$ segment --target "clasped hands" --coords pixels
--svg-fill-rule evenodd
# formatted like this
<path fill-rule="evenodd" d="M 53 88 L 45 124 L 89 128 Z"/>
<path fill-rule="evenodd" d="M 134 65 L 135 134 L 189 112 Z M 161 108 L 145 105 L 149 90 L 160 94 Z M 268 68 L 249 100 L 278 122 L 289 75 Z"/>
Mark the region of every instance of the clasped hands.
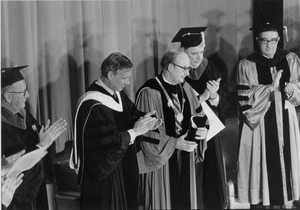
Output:
<path fill-rule="evenodd" d="M 284 91 L 286 94 L 289 99 L 293 94 L 295 89 L 296 88 L 294 87 L 298 85 L 298 80 L 293 80 L 295 81 L 286 82 L 285 85 Z M 282 76 L 283 70 L 281 70 L 277 71 L 274 75 L 274 78 L 271 86 L 271 90 L 273 91 L 278 89 L 279 88 L 280 80 Z"/>
<path fill-rule="evenodd" d="M 180 136 L 177 140 L 176 148 L 180 150 L 184 150 L 185 151 L 190 152 L 194 151 L 197 147 L 197 143 L 193 141 L 185 140 L 186 136 L 187 138 L 187 133 L 183 134 L 185 135 Z M 201 141 L 199 140 L 204 140 L 206 138 L 208 131 L 209 130 L 205 127 L 198 127 L 195 135 L 195 139 Z"/>
<path fill-rule="evenodd" d="M 149 112 L 142 117 L 139 118 L 135 123 L 133 129 L 135 132 L 137 136 L 142 135 L 149 131 L 150 130 L 156 130 L 162 123 L 162 119 L 157 119 L 155 116 L 156 112 L 155 110 L 150 112 Z"/>
<path fill-rule="evenodd" d="M 286 81 L 284 91 L 286 93 L 287 97 L 287 99 L 290 99 L 292 96 L 295 90 L 295 88 L 298 84 L 298 80 L 293 81 L 287 83 Z"/>
<path fill-rule="evenodd" d="M 202 100 L 200 101 L 206 101 L 204 100 L 212 99 L 212 100 L 216 98 L 218 93 L 217 92 L 219 89 L 221 78 L 216 79 L 218 80 L 211 80 L 206 83 L 207 86 L 204 92 L 201 96 Z"/>

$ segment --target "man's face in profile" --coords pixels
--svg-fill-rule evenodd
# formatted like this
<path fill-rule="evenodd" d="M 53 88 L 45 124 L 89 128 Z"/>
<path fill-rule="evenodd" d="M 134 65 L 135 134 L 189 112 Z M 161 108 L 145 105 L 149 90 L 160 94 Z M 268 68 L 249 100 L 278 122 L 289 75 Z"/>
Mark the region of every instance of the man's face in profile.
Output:
<path fill-rule="evenodd" d="M 200 45 L 194 47 L 190 47 L 185 50 L 185 51 L 189 57 L 190 59 L 192 69 L 193 68 L 197 68 L 201 63 L 203 59 L 204 49 L 205 45 L 201 43 Z"/>
<path fill-rule="evenodd" d="M 131 68 L 129 69 L 122 69 L 117 71 L 117 74 L 112 74 L 110 81 L 111 85 L 111 89 L 115 91 L 122 91 L 125 86 L 129 84 L 130 84 L 130 78 L 132 74 L 132 70 Z"/>
<path fill-rule="evenodd" d="M 28 97 L 29 97 L 29 93 L 27 91 L 27 86 L 25 82 L 25 80 L 20 80 L 20 81 L 13 83 L 10 87 L 6 92 L 5 94 L 9 94 L 9 99 L 10 99 L 9 103 L 11 107 L 12 110 L 17 113 L 23 109 L 25 108 L 25 104 Z"/>

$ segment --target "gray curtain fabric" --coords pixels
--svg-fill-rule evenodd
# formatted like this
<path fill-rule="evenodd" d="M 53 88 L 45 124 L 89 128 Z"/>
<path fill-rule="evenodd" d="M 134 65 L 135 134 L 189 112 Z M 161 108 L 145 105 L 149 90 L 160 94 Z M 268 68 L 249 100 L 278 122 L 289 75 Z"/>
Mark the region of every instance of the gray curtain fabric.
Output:
<path fill-rule="evenodd" d="M 97 78 L 102 60 L 113 52 L 118 51 L 130 58 L 134 65 L 134 70 L 130 85 L 125 90 L 133 101 L 137 89 L 147 80 L 160 72 L 159 62 L 162 55 L 166 50 L 179 48 L 179 44 L 170 42 L 173 37 L 181 27 L 209 26 L 205 33 L 206 39 L 206 47 L 205 56 L 214 61 L 223 75 L 228 93 L 235 92 L 235 82 L 236 66 L 238 61 L 253 51 L 252 33 L 248 30 L 252 25 L 252 0 L 144 0 L 78 1 L 1 1 L 1 67 L 16 65 L 30 65 L 22 73 L 25 77 L 29 87 L 28 110 L 44 124 L 48 118 L 53 122 L 60 117 L 66 118 L 68 122 L 68 130 L 56 142 L 57 151 L 62 151 L 65 141 L 73 138 L 73 122 L 77 100 L 93 80 Z M 288 25 L 289 43 L 284 42 L 285 49 L 299 52 L 300 0 L 284 0 L 284 24 Z"/>

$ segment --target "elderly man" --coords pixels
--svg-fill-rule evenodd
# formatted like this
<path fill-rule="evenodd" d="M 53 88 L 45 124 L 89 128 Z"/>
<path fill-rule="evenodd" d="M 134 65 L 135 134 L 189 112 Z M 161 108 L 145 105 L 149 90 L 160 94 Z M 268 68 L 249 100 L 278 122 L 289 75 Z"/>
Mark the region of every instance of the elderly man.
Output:
<path fill-rule="evenodd" d="M 268 22 L 264 24 L 256 25 L 252 28 L 257 35 L 256 40 L 259 47 L 259 52 L 255 52 L 251 54 L 246 58 L 240 61 L 237 79 L 237 85 L 240 108 L 242 118 L 241 125 L 241 132 L 240 147 L 238 161 L 238 192 L 240 202 L 247 202 L 251 204 L 251 208 L 267 206 L 286 205 L 288 200 L 299 199 L 300 179 L 300 150 L 299 152 L 300 140 L 299 128 L 295 108 L 300 102 L 300 91 L 299 87 L 300 73 L 300 60 L 296 54 L 277 48 L 277 44 L 280 39 L 278 31 L 283 30 L 283 27 Z"/>
<path fill-rule="evenodd" d="M 27 153 L 37 149 L 42 149 L 46 150 L 53 142 L 60 135 L 66 130 L 66 120 L 60 119 L 51 125 L 49 119 L 46 126 L 41 126 L 37 121 L 30 113 L 25 111 L 25 104 L 26 100 L 29 96 L 26 83 L 20 71 L 20 70 L 28 66 L 20 66 L 18 67 L 14 67 L 1 69 L 1 124 L 2 134 L 1 138 L 2 150 L 2 156 L 9 162 L 11 156 L 18 153 L 23 150 Z M 35 199 L 44 180 L 44 166 L 43 161 L 39 161 L 35 166 L 25 172 L 24 171 L 23 181 L 20 186 L 16 189 L 13 199 L 8 209 L 35 209 Z"/>
<path fill-rule="evenodd" d="M 143 111 L 156 110 L 158 119 L 163 119 L 163 125 L 157 130 L 149 132 L 144 136 L 139 146 L 138 157 L 139 169 L 143 179 L 142 191 L 145 209 L 197 209 L 197 198 L 198 190 L 196 186 L 195 173 L 195 157 L 202 155 L 193 153 L 202 152 L 204 151 L 196 150 L 198 143 L 200 148 L 205 148 L 205 141 L 201 141 L 206 137 L 207 131 L 205 127 L 198 128 L 193 136 L 187 137 L 191 122 L 191 116 L 197 113 L 195 111 L 200 105 L 198 100 L 194 91 L 188 83 L 184 83 L 185 79 L 189 74 L 190 66 L 190 61 L 188 55 L 182 51 L 176 52 L 166 52 L 163 56 L 161 61 L 162 73 L 155 78 L 148 80 L 140 89 L 137 94 L 136 102 L 139 109 Z"/>
<path fill-rule="evenodd" d="M 159 125 L 159 120 L 151 116 L 156 112 L 143 113 L 137 110 L 133 102 L 128 98 L 123 89 L 129 82 L 133 67 L 131 61 L 125 56 L 119 53 L 111 53 L 103 62 L 99 73 L 99 77 L 88 89 L 86 93 L 79 100 L 75 121 L 75 137 L 73 159 L 71 159 L 71 166 L 78 170 L 78 181 L 81 185 L 81 209 L 110 209 L 115 210 L 138 209 L 138 192 L 139 176 L 134 142 L 136 137 L 143 134 L 152 129 L 156 129 Z"/>
<path fill-rule="evenodd" d="M 205 101 L 220 119 L 224 122 L 225 120 L 223 112 L 224 99 L 222 90 L 219 89 L 221 78 L 220 74 L 213 64 L 204 58 L 205 42 L 204 32 L 207 27 L 193 27 L 189 28 L 181 28 L 171 42 L 180 42 L 181 44 L 180 48 L 189 56 L 192 67 L 186 80 L 197 93 L 200 101 Z M 225 164 L 223 158 L 220 135 L 217 135 L 207 143 L 207 148 L 203 162 L 198 170 L 198 179 L 203 181 L 199 181 L 203 190 L 203 203 L 201 208 L 210 209 L 223 209 L 227 207 L 227 193 Z"/>

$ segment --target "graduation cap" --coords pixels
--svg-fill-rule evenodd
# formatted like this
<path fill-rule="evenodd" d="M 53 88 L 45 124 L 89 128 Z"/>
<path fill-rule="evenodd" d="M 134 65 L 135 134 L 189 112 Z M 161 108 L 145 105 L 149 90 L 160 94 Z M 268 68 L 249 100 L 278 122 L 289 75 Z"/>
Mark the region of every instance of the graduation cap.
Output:
<path fill-rule="evenodd" d="M 268 31 L 275 31 L 279 33 L 280 34 L 282 34 L 283 31 L 285 31 L 286 41 L 289 41 L 288 36 L 287 27 L 282 25 L 272 23 L 268 22 L 266 22 L 262 24 L 257 24 L 250 28 L 251 29 L 248 29 L 253 31 L 255 36 L 258 36 L 260 33 Z"/>
<path fill-rule="evenodd" d="M 182 47 L 188 48 L 189 47 L 194 47 L 200 45 L 202 41 L 202 37 L 201 32 L 203 32 L 205 31 L 207 27 L 192 27 L 188 28 L 181 28 L 175 36 L 171 42 L 181 42 Z"/>
<path fill-rule="evenodd" d="M 256 33 L 259 34 L 266 31 L 273 31 L 280 32 L 286 29 L 287 28 L 281 25 L 275 24 L 269 22 L 265 22 L 267 23 L 259 24 L 255 25 L 248 30 L 252 30 Z"/>
<path fill-rule="evenodd" d="M 8 86 L 14 83 L 24 79 L 24 78 L 20 72 L 23 68 L 27 67 L 29 65 L 24 65 L 26 66 L 19 66 L 3 68 L 1 70 L 1 88 Z"/>

